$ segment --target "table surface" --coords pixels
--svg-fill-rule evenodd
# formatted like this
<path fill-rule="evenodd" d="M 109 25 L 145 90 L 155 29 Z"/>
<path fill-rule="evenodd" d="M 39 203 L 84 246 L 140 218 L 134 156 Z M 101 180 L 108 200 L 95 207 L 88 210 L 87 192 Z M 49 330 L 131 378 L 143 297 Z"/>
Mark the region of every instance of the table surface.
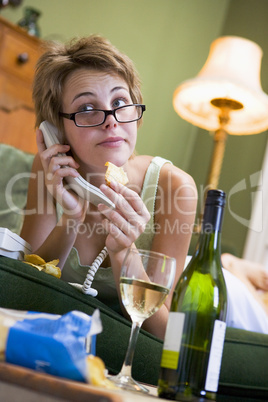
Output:
<path fill-rule="evenodd" d="M 154 400 L 167 402 L 168 401 L 157 397 L 157 387 L 145 385 L 149 388 L 149 394 L 143 394 L 118 390 L 119 391 L 113 391 L 83 383 L 69 380 L 61 378 L 22 367 L 2 362 L 0 362 L 0 401 L 7 402 L 62 402 L 66 401 L 83 402 L 154 402 Z M 256 398 L 249 398 L 240 396 L 236 397 L 229 395 L 217 395 L 217 402 L 256 402 Z M 204 398 L 195 398 L 195 402 L 204 402 Z"/>
<path fill-rule="evenodd" d="M 47 374 L 38 372 L 18 366 L 2 362 L 0 362 L 0 401 L 11 402 L 58 402 L 62 401 L 89 402 L 150 402 L 157 397 L 157 392 L 156 387 L 150 386 L 148 387 L 150 391 L 149 395 L 129 392 L 119 390 L 113 391 L 83 383 L 64 379 Z"/>

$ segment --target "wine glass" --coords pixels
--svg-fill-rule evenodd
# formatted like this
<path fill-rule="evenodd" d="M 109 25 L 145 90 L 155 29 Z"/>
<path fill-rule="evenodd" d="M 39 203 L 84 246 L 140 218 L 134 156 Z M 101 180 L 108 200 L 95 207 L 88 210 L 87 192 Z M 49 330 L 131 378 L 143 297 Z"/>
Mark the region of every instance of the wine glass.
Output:
<path fill-rule="evenodd" d="M 123 365 L 119 374 L 115 376 L 109 376 L 109 379 L 121 388 L 131 391 L 150 392 L 147 388 L 140 384 L 132 378 L 132 363 L 136 344 L 139 332 L 144 320 L 153 315 L 164 303 L 169 293 L 174 281 L 176 266 L 176 260 L 161 253 L 133 248 L 129 248 L 123 262 L 120 277 L 120 290 L 122 302 L 132 321 L 131 333 L 125 359 Z"/>

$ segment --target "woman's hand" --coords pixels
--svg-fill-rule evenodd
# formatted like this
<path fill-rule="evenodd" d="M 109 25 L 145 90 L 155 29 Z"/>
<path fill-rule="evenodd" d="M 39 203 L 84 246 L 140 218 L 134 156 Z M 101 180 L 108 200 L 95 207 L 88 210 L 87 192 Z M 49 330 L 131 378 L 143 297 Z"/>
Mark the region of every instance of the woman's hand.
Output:
<path fill-rule="evenodd" d="M 78 177 L 79 175 L 76 169 L 80 166 L 78 164 L 71 156 L 63 155 L 71 149 L 69 145 L 56 144 L 48 148 L 46 148 L 43 138 L 42 130 L 37 129 L 37 144 L 38 150 L 45 175 L 44 179 L 48 191 L 63 208 L 64 213 L 71 218 L 82 222 L 85 218 L 86 213 L 88 206 L 88 202 L 82 199 L 72 191 L 68 190 L 63 183 L 63 179 L 67 176 Z"/>
<path fill-rule="evenodd" d="M 100 188 L 103 193 L 114 202 L 116 208 L 113 210 L 102 204 L 98 204 L 98 209 L 105 217 L 103 221 L 103 225 L 108 234 L 106 241 L 106 246 L 110 253 L 117 253 L 131 246 L 145 229 L 147 224 L 150 219 L 150 215 L 145 205 L 138 194 L 134 191 L 119 183 L 112 181 L 110 187 L 102 184 Z"/>

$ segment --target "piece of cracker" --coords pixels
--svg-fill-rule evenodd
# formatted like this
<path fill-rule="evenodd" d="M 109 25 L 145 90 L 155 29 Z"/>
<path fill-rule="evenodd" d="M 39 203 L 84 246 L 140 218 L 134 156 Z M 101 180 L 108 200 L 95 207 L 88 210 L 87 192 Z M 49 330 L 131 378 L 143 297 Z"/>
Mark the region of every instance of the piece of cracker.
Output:
<path fill-rule="evenodd" d="M 115 181 L 121 183 L 122 185 L 126 185 L 128 182 L 128 178 L 126 173 L 123 169 L 122 167 L 118 167 L 112 163 L 110 162 L 106 162 L 105 165 L 107 168 L 105 175 L 105 180 L 107 185 L 110 186 L 111 181 Z"/>

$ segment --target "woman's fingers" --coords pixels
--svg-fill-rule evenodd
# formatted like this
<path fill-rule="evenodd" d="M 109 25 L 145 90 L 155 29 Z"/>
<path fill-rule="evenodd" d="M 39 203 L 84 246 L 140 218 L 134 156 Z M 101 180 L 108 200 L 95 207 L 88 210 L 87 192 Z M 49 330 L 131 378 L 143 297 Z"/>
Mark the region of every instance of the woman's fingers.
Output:
<path fill-rule="evenodd" d="M 64 154 L 70 150 L 70 145 L 56 144 L 48 148 L 46 148 L 41 130 L 37 129 L 36 132 L 36 138 L 39 156 L 43 167 L 45 184 L 48 191 L 63 208 L 64 213 L 77 220 L 82 221 L 84 220 L 89 203 L 83 199 L 82 199 L 75 193 L 69 189 L 68 185 L 63 185 L 63 179 L 68 176 L 78 177 L 79 175 L 76 169 L 78 169 L 79 165 L 72 157 Z"/>
<path fill-rule="evenodd" d="M 115 225 L 107 219 L 104 219 L 103 222 L 104 229 L 106 230 L 107 236 L 106 241 L 106 245 L 109 251 L 116 252 L 118 252 L 124 249 L 131 247 L 134 242 L 135 242 L 137 237 L 133 238 L 129 236 L 129 233 L 127 234 L 122 231 L 119 227 Z"/>
<path fill-rule="evenodd" d="M 132 242 L 135 241 L 138 236 L 145 230 L 147 221 L 142 217 L 136 214 L 132 213 L 126 217 L 121 214 L 119 210 L 112 210 L 111 208 L 107 208 L 104 204 L 99 204 L 98 209 L 107 219 L 123 233 L 131 238 Z"/>
<path fill-rule="evenodd" d="M 108 234 L 107 240 L 113 250 L 117 250 L 121 248 L 130 247 L 133 242 L 135 242 L 142 232 L 146 229 L 146 225 L 150 219 L 150 215 L 145 205 L 137 193 L 126 187 L 116 183 L 111 189 L 103 184 L 100 188 L 115 204 L 116 208 L 113 210 L 100 203 L 98 209 L 105 217 L 103 224 Z"/>
<path fill-rule="evenodd" d="M 47 157 L 57 156 L 60 153 L 64 153 L 70 150 L 70 146 L 66 144 L 56 144 L 48 148 L 46 146 L 44 140 L 43 134 L 41 130 L 37 128 L 36 133 L 36 140 L 39 154 L 41 155 L 44 152 L 46 152 Z"/>
<path fill-rule="evenodd" d="M 118 210 L 120 210 L 123 215 L 130 215 L 134 211 L 137 215 L 143 216 L 149 220 L 150 216 L 148 211 L 145 205 L 138 194 L 134 191 L 125 186 L 121 185 L 122 184 L 115 182 L 111 182 L 111 188 L 105 185 L 101 185 L 100 189 L 104 192 L 104 194 L 112 200 L 116 206 Z"/>
<path fill-rule="evenodd" d="M 79 166 L 77 162 L 70 156 L 68 156 L 64 153 L 71 149 L 69 145 L 56 144 L 48 148 L 46 148 L 43 138 L 42 130 L 37 130 L 37 144 L 40 157 L 42 165 L 46 174 L 46 179 L 51 182 L 54 178 L 57 184 L 59 184 L 59 180 L 69 175 L 75 177 L 79 176 L 76 170 Z"/>

